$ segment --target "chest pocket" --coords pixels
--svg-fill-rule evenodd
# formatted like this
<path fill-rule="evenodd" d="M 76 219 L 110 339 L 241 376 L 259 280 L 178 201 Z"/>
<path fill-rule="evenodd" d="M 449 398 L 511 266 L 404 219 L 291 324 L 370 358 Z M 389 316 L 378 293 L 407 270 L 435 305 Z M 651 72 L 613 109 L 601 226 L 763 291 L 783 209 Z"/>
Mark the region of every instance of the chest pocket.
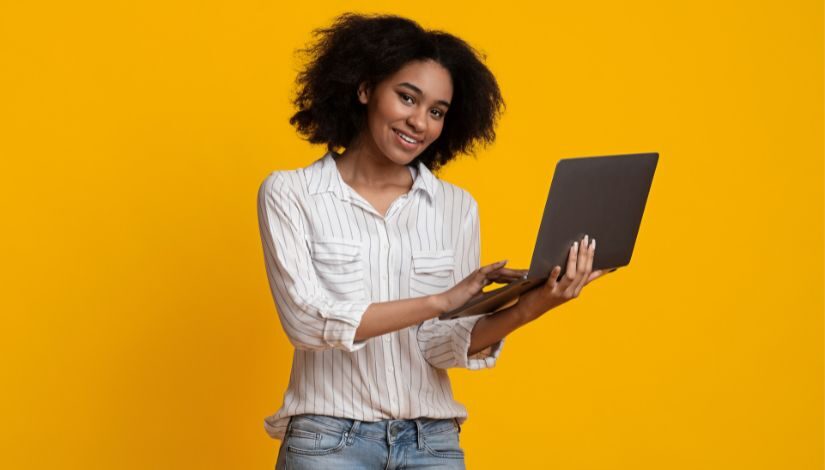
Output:
<path fill-rule="evenodd" d="M 333 299 L 340 300 L 362 300 L 366 298 L 366 280 L 363 258 L 364 246 L 361 241 L 343 238 L 324 237 L 310 240 L 310 252 L 314 268 L 320 283 L 328 292 Z"/>
<path fill-rule="evenodd" d="M 441 293 L 453 286 L 453 280 L 455 257 L 455 252 L 452 248 L 443 250 L 421 250 L 412 252 L 412 271 L 410 275 L 410 297 L 416 297 Z"/>

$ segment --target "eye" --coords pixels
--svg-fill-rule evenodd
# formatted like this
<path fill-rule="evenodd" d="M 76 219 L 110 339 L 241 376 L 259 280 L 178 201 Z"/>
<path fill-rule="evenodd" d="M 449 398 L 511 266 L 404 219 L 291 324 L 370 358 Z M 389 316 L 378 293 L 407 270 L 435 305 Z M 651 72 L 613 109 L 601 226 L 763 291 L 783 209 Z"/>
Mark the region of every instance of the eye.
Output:
<path fill-rule="evenodd" d="M 441 110 L 437 109 L 432 110 L 435 111 L 437 114 L 437 116 L 439 119 L 443 117 L 444 115 L 444 114 Z"/>
<path fill-rule="evenodd" d="M 410 103 L 414 101 L 412 97 L 410 95 L 403 93 L 398 93 L 402 100 L 403 100 L 406 102 Z M 407 101 L 407 98 L 411 99 L 409 100 L 411 101 Z"/>

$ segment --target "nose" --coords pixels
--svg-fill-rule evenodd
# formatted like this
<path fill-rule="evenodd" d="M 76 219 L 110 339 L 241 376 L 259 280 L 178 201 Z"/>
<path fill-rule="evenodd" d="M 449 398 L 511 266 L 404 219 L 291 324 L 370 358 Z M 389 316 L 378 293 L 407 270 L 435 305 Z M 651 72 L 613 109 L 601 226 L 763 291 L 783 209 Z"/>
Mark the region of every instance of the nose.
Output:
<path fill-rule="evenodd" d="M 412 111 L 408 117 L 407 123 L 416 133 L 420 134 L 424 132 L 426 127 L 426 115 L 425 117 L 426 109 L 423 107 L 419 107 Z"/>

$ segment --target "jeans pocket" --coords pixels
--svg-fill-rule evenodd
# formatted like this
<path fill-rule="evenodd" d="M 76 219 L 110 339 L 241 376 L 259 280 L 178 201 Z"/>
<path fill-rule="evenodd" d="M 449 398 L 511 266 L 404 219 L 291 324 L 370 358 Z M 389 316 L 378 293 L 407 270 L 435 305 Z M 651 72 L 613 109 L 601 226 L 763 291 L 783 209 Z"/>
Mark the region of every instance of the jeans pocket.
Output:
<path fill-rule="evenodd" d="M 303 418 L 293 417 L 290 428 L 285 437 L 288 452 L 305 455 L 314 455 L 318 456 L 332 454 L 338 452 L 344 448 L 346 444 L 346 435 L 345 431 L 336 431 L 329 428 L 309 419 Z"/>

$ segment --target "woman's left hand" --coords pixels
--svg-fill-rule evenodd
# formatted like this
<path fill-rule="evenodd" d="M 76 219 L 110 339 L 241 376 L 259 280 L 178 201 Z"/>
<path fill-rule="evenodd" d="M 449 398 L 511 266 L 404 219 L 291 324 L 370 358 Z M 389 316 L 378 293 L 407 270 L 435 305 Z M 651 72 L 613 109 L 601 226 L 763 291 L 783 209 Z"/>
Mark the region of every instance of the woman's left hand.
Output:
<path fill-rule="evenodd" d="M 574 298 L 578 297 L 584 286 L 605 274 L 603 270 L 592 271 L 593 260 L 595 253 L 595 238 L 588 243 L 588 236 L 584 235 L 580 245 L 575 242 L 569 253 L 566 272 L 562 279 L 557 280 L 561 270 L 561 266 L 555 266 L 551 272 L 547 282 L 542 286 L 530 290 L 519 297 L 516 307 L 528 321 L 536 319 L 548 311 Z"/>

